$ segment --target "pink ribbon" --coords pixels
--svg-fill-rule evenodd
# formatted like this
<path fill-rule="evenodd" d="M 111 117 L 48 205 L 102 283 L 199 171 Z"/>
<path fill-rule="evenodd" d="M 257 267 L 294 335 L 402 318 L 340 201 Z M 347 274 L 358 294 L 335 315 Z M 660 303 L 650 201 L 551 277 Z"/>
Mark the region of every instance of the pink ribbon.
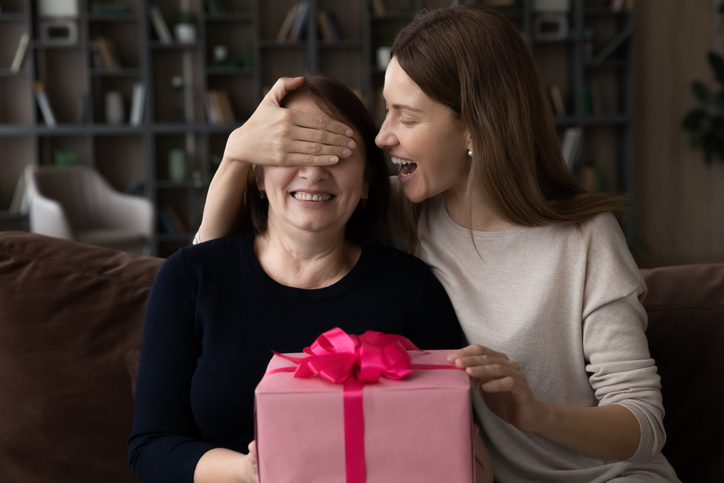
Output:
<path fill-rule="evenodd" d="M 346 334 L 341 328 L 334 328 L 320 335 L 311 346 L 303 350 L 308 357 L 298 358 L 276 353 L 275 354 L 296 364 L 296 368 L 289 367 L 272 370 L 268 374 L 280 372 L 294 372 L 294 377 L 299 378 L 319 377 L 335 384 L 343 384 L 346 479 L 347 483 L 364 483 L 366 479 L 364 436 L 363 387 L 365 383 L 376 382 L 382 377 L 393 380 L 399 380 L 410 374 L 413 369 L 458 369 L 454 366 L 419 364 L 412 364 L 407 350 L 421 351 L 410 340 L 402 336 L 372 331 L 368 331 L 359 336 Z"/>

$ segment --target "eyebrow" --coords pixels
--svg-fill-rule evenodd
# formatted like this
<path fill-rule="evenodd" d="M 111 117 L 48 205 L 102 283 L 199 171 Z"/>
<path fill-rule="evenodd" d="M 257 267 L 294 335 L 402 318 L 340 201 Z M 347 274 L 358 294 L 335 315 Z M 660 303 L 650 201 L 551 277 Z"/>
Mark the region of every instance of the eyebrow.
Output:
<path fill-rule="evenodd" d="M 420 109 L 414 108 L 408 105 L 398 104 L 393 104 L 392 107 L 397 110 L 402 110 L 402 109 L 411 111 L 417 113 L 419 113 L 424 112 Z"/>

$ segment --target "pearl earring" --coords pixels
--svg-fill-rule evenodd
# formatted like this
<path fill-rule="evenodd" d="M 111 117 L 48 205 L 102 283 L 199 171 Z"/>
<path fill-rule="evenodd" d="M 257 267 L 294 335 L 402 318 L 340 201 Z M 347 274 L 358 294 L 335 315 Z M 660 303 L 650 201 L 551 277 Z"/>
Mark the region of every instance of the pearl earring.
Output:
<path fill-rule="evenodd" d="M 473 151 L 472 149 L 468 149 L 467 153 L 469 157 L 473 157 Z"/>

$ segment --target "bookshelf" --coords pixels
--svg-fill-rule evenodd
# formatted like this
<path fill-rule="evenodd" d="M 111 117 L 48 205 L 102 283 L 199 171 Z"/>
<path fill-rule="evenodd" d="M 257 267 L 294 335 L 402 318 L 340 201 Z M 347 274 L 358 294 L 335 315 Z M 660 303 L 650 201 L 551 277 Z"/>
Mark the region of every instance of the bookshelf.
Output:
<path fill-rule="evenodd" d="M 295 42 L 278 42 L 277 34 L 297 0 L 78 0 L 78 41 L 68 46 L 41 41 L 42 20 L 36 0 L 0 0 L 0 229 L 28 229 L 27 217 L 8 213 L 15 186 L 26 165 L 52 165 L 58 153 L 73 153 L 80 164 L 94 166 L 119 191 L 131 190 L 149 197 L 158 208 L 168 209 L 176 222 L 171 229 L 159 219 L 152 254 L 165 257 L 189 243 L 200 223 L 206 192 L 230 132 L 248 118 L 263 95 L 278 77 L 321 73 L 336 77 L 358 93 L 381 125 L 384 112 L 381 94 L 385 71 L 377 65 L 377 48 L 389 43 L 397 30 L 421 9 L 448 6 L 450 0 L 383 0 L 385 15 L 375 15 L 370 0 L 309 0 L 306 24 L 307 35 Z M 586 164 L 596 161 L 602 189 L 633 193 L 633 51 L 630 36 L 598 63 L 585 62 L 592 52 L 601 52 L 612 38 L 626 30 L 633 32 L 634 12 L 612 12 L 606 0 L 572 0 L 567 18 L 570 30 L 561 41 L 537 41 L 533 32 L 536 17 L 533 0 L 517 0 L 499 8 L 526 36 L 547 83 L 558 85 L 566 112 L 555 119 L 562 137 L 569 126 L 583 129 L 580 163 L 574 169 L 583 178 Z M 211 123 L 206 104 L 208 91 L 225 91 L 235 120 Z M 181 10 L 193 13 L 196 39 L 186 44 L 175 40 L 174 23 Z M 33 95 L 34 81 L 42 81 L 58 124 L 48 127 Z M 96 42 L 99 36 L 115 44 L 116 71 L 98 64 Z M 319 12 L 332 12 L 339 38 L 331 42 L 316 34 Z M 107 122 L 106 96 L 114 90 L 123 98 L 124 122 Z M 136 126 L 129 122 L 135 84 L 146 86 L 142 121 Z M 150 6 L 157 6 L 174 40 L 165 44 L 156 32 Z M 20 72 L 9 70 L 23 32 L 31 38 Z M 591 111 L 583 93 L 595 84 L 597 112 Z M 121 6 L 120 11 L 102 11 L 96 6 L 103 3 Z M 217 46 L 224 46 L 225 61 L 217 61 Z M 171 156 L 185 169 L 170 169 Z M 223 7 L 222 13 L 212 9 L 212 2 Z"/>

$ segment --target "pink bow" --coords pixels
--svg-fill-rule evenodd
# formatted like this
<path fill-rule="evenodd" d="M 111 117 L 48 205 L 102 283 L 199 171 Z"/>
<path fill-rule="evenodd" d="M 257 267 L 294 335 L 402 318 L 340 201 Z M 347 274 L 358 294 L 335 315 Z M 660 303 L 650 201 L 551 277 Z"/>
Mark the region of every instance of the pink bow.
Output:
<path fill-rule="evenodd" d="M 382 377 L 393 380 L 400 380 L 412 372 L 411 359 L 406 350 L 420 350 L 408 339 L 402 336 L 372 331 L 368 331 L 359 336 L 346 334 L 341 328 L 334 328 L 320 335 L 311 346 L 304 349 L 304 353 L 310 356 L 305 358 L 295 358 L 279 354 L 279 356 L 298 364 L 294 374 L 296 378 L 320 377 L 334 384 L 344 384 L 353 374 L 361 383 L 376 382 Z"/>

